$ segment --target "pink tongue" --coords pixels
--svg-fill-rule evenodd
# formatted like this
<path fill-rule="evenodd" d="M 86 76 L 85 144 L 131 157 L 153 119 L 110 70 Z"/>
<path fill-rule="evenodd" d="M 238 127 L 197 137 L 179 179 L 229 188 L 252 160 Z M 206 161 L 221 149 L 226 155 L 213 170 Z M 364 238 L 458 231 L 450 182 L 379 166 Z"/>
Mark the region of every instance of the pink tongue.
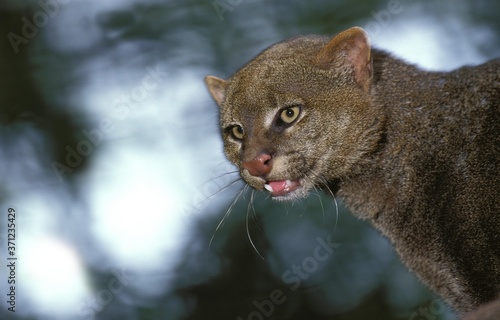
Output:
<path fill-rule="evenodd" d="M 272 181 L 268 183 L 272 188 L 273 192 L 275 192 L 275 193 L 283 191 L 286 187 L 286 180 L 280 180 L 282 181 L 277 180 L 279 181 Z"/>

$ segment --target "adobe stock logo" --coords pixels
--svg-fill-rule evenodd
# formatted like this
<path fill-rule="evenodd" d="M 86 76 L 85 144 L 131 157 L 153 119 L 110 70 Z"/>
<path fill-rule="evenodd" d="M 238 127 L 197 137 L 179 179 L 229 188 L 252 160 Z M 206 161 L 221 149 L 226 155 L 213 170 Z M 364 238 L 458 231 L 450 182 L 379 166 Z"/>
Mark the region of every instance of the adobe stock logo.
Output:
<path fill-rule="evenodd" d="M 283 272 L 281 279 L 284 284 L 290 285 L 288 289 L 292 292 L 296 291 L 302 285 L 302 281 L 307 279 L 319 269 L 321 265 L 325 263 L 333 254 L 335 249 L 339 247 L 339 243 L 332 242 L 331 236 L 329 234 L 324 240 L 321 236 L 316 238 L 317 244 L 311 255 L 304 258 L 300 264 L 295 264 Z M 275 289 L 269 293 L 269 299 L 265 299 L 260 301 L 256 300 L 253 301 L 254 310 L 245 317 L 238 316 L 235 320 L 264 320 L 271 317 L 275 311 L 276 307 L 286 302 L 287 298 L 286 293 L 279 289 Z"/>
<path fill-rule="evenodd" d="M 377 34 L 382 31 L 383 28 L 388 27 L 393 17 L 403 12 L 404 8 L 403 4 L 398 0 L 388 0 L 386 9 L 382 9 L 376 12 L 371 10 L 371 16 L 374 18 L 364 26 L 364 29 L 372 36 Z M 407 2 L 411 2 L 413 0 L 407 0 Z"/>
<path fill-rule="evenodd" d="M 438 317 L 446 311 L 446 307 L 444 306 L 442 301 L 438 299 L 433 299 L 427 306 L 423 307 L 421 307 L 410 315 L 409 320 L 434 320 L 438 319 Z"/>
<path fill-rule="evenodd" d="M 48 24 L 49 20 L 58 14 L 60 10 L 60 6 L 68 3 L 70 1 L 64 0 L 40 0 L 37 2 L 40 8 L 41 9 L 34 13 L 30 20 L 25 15 L 21 19 L 23 25 L 21 28 L 21 35 L 11 32 L 7 33 L 7 37 L 16 55 L 19 51 L 19 46 L 22 44 L 26 45 L 32 39 L 38 34 L 39 28 L 43 28 Z"/>
<path fill-rule="evenodd" d="M 114 277 L 109 280 L 105 288 L 103 288 L 98 291 L 94 295 L 90 297 L 83 303 L 82 303 L 78 309 L 79 316 L 87 320 L 91 320 L 95 319 L 97 313 L 101 312 L 108 305 L 114 300 L 115 296 L 123 292 L 130 282 L 136 279 L 136 275 L 129 273 L 123 268 L 121 271 L 115 270 L 111 271 Z"/>
<path fill-rule="evenodd" d="M 224 14 L 227 10 L 228 11 L 232 12 L 233 11 L 235 7 L 239 6 L 243 1 L 244 0 L 213 0 L 212 4 L 221 22 L 222 21 L 224 20 Z"/>

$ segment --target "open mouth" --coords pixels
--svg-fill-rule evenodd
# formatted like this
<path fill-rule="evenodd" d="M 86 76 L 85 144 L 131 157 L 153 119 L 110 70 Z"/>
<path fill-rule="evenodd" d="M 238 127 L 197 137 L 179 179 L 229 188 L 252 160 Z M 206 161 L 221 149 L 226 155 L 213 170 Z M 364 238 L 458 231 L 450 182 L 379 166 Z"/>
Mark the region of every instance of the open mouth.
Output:
<path fill-rule="evenodd" d="M 275 197 L 282 196 L 286 195 L 295 190 L 299 189 L 301 186 L 299 180 L 290 180 L 286 179 L 288 180 L 283 180 L 267 181 L 264 187 L 267 190 L 271 193 L 271 196 Z"/>

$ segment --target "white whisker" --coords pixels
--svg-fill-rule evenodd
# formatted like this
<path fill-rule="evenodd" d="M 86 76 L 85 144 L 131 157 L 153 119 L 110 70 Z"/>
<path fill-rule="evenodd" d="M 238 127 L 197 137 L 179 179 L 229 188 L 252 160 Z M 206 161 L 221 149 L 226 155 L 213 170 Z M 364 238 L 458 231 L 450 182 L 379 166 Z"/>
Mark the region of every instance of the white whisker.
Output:
<path fill-rule="evenodd" d="M 339 209 L 337 200 L 335 195 L 332 191 L 328 185 L 328 183 L 322 179 L 323 180 L 322 182 L 325 187 L 328 191 L 331 196 L 332 196 L 335 206 L 335 218 L 334 233 L 336 229 L 337 229 L 339 217 Z"/>
<path fill-rule="evenodd" d="M 223 226 L 225 219 L 229 216 L 233 209 L 233 208 L 237 202 L 240 197 L 248 187 L 248 185 L 246 185 L 241 188 L 241 189 L 224 215 L 220 222 L 219 222 L 210 239 L 208 247 L 208 251 L 209 251 L 212 243 L 217 232 L 221 226 Z"/>
<path fill-rule="evenodd" d="M 265 259 L 258 250 L 253 241 L 250 234 L 249 227 L 249 215 L 251 206 L 253 209 L 253 198 L 254 194 L 252 189 L 251 197 L 250 201 L 248 205 L 246 219 L 246 228 L 247 236 L 253 248 L 263 261 L 267 261 Z M 255 215 L 255 210 L 254 213 Z"/>
<path fill-rule="evenodd" d="M 214 193 L 206 197 L 208 198 L 205 199 L 211 199 L 222 192 L 226 190 L 238 182 L 242 180 L 241 178 L 238 178 L 230 182 L 226 185 Z"/>

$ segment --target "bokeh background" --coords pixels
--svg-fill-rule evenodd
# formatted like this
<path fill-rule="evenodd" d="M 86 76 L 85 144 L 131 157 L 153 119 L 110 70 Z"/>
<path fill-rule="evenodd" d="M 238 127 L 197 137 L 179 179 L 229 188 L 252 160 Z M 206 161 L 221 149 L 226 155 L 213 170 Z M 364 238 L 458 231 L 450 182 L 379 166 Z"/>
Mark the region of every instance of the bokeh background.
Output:
<path fill-rule="evenodd" d="M 500 55 L 500 1 L 407 0 L 339 1 L 176 0 L 108 0 L 2 0 L 0 7 L 0 319 L 218 319 L 455 319 L 454 313 L 402 266 L 389 243 L 367 224 L 355 218 L 326 194 L 318 193 L 297 204 L 279 204 L 260 193 L 245 189 L 233 167 L 224 159 L 217 126 L 217 108 L 202 83 L 207 73 L 226 78 L 263 49 L 288 37 L 306 34 L 334 34 L 356 24 L 367 29 L 374 45 L 429 70 L 449 70 L 467 64 L 478 64 Z M 16 209 L 16 313 L 8 311 L 7 209 Z"/>

